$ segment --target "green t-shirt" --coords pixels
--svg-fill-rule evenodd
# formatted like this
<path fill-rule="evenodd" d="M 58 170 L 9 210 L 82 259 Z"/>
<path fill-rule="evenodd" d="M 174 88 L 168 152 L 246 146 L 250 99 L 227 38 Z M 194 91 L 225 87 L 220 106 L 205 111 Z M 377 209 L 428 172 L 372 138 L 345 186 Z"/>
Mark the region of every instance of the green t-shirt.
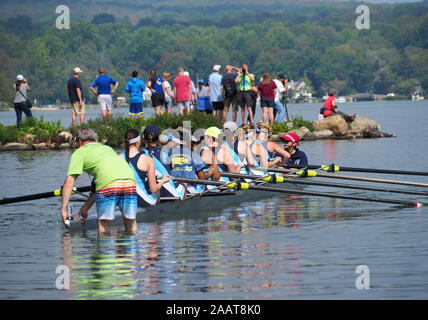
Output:
<path fill-rule="evenodd" d="M 77 149 L 72 155 L 70 161 L 67 175 L 74 175 L 79 176 L 84 171 L 91 175 L 95 178 L 96 191 L 103 188 L 113 181 L 122 179 L 126 180 L 127 179 L 135 180 L 133 171 L 123 158 L 118 155 L 111 147 L 95 142 L 93 143 L 89 143 Z"/>
<path fill-rule="evenodd" d="M 246 73 L 245 76 L 242 74 L 240 75 L 238 85 L 239 83 L 238 87 L 239 91 L 248 91 L 252 89 L 252 83 L 253 83 L 248 73 Z"/>

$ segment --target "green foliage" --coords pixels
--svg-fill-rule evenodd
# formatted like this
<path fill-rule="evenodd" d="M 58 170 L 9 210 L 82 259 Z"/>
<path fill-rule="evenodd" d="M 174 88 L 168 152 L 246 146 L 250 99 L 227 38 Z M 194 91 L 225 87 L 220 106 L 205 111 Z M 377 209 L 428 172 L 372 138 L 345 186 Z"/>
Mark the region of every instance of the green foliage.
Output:
<path fill-rule="evenodd" d="M 355 25 L 355 2 L 321 2 L 302 7 L 299 1 L 282 1 L 268 0 L 261 3 L 255 0 L 237 1 L 170 1 L 160 4 L 144 1 L 144 5 L 128 0 L 109 1 L 97 0 L 73 2 L 72 16 L 81 18 L 72 20 L 70 30 L 57 30 L 52 20 L 53 1 L 38 2 L 23 0 L 13 6 L 0 3 L 0 11 L 9 10 L 3 16 L 16 14 L 16 17 L 0 19 L 0 96 L 3 101 L 11 101 L 13 95 L 12 84 L 17 74 L 24 74 L 32 87 L 30 98 L 36 98 L 44 104 L 52 104 L 57 99 L 67 101 L 66 84 L 74 67 L 79 66 L 84 72 L 81 78 L 84 98 L 90 103 L 96 103 L 96 97 L 89 93 L 89 86 L 96 76 L 98 67 L 103 66 L 120 84 L 116 94 L 125 95 L 124 88 L 132 70 L 138 70 L 142 79 L 146 82 L 150 68 L 156 68 L 158 72 L 168 71 L 174 79 L 178 67 L 183 67 L 189 71 L 192 78 L 199 77 L 207 78 L 214 64 L 237 65 L 246 62 L 258 80 L 266 70 L 274 76 L 281 73 L 294 80 L 300 80 L 306 75 L 320 98 L 330 86 L 339 85 L 341 94 L 372 91 L 378 93 L 394 92 L 406 95 L 413 91 L 408 82 L 420 82 L 424 90 L 428 90 L 428 36 L 428 5 L 426 1 L 412 4 L 370 4 L 372 16 L 370 30 L 356 30 Z M 131 19 L 136 24 L 133 28 L 127 21 Z M 33 15 L 32 19 L 21 14 Z"/>
<path fill-rule="evenodd" d="M 272 133 L 275 134 L 282 133 L 290 131 L 294 129 L 297 129 L 303 126 L 307 128 L 312 132 L 314 131 L 313 124 L 311 121 L 305 120 L 300 116 L 295 118 L 290 121 L 289 122 L 285 121 L 280 124 L 273 124 L 271 125 Z"/>

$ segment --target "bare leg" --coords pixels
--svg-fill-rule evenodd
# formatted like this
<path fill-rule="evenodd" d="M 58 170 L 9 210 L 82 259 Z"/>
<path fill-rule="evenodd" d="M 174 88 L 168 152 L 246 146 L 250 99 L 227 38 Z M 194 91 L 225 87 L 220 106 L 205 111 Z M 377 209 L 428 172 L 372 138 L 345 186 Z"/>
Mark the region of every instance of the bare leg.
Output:
<path fill-rule="evenodd" d="M 274 119 L 273 108 L 268 108 L 269 117 L 269 121 L 271 125 L 272 124 L 274 123 Z"/>
<path fill-rule="evenodd" d="M 85 113 L 81 113 L 80 116 L 80 124 L 84 124 L 85 120 Z"/>
<path fill-rule="evenodd" d="M 112 110 L 110 110 L 112 109 L 108 110 L 108 117 L 110 121 L 112 118 Z"/>
<path fill-rule="evenodd" d="M 130 219 L 124 218 L 124 223 L 127 234 L 131 235 L 135 235 L 137 231 L 137 226 L 136 219 Z"/>
<path fill-rule="evenodd" d="M 250 123 L 253 124 L 254 120 L 253 122 L 253 114 L 252 109 L 250 106 L 248 107 L 247 108 L 249 116 Z"/>
<path fill-rule="evenodd" d="M 104 121 L 108 121 L 107 120 L 106 110 L 101 110 L 102 116 L 104 120 Z"/>
<path fill-rule="evenodd" d="M 268 108 L 261 108 L 263 109 L 262 114 L 262 121 L 265 122 L 266 122 L 268 114 Z"/>
<path fill-rule="evenodd" d="M 111 234 L 110 233 L 110 220 L 104 220 L 98 219 L 98 236 L 107 235 Z"/>
<path fill-rule="evenodd" d="M 77 127 L 77 123 L 76 116 L 75 114 L 72 114 L 72 117 L 73 127 Z"/>
<path fill-rule="evenodd" d="M 241 107 L 241 112 L 242 122 L 243 126 L 246 122 L 245 119 L 246 112 L 245 114 L 245 107 Z"/>
<path fill-rule="evenodd" d="M 232 114 L 232 119 L 235 123 L 237 119 L 237 111 L 233 111 Z"/>

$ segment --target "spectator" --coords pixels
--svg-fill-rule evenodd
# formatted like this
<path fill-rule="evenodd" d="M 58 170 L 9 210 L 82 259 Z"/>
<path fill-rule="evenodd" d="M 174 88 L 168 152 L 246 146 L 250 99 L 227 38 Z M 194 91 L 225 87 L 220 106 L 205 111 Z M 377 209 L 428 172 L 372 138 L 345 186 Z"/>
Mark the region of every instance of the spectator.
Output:
<path fill-rule="evenodd" d="M 204 85 L 204 79 L 199 79 L 198 81 L 197 98 L 196 108 L 198 111 L 202 111 L 207 113 L 207 114 L 213 112 L 213 108 L 211 104 L 210 99 L 209 87 Z"/>
<path fill-rule="evenodd" d="M 141 118 L 143 114 L 142 108 L 143 98 L 142 94 L 146 88 L 145 84 L 142 80 L 138 78 L 138 74 L 137 70 L 132 72 L 132 77 L 127 84 L 124 91 L 130 93 L 130 106 L 129 113 L 133 121 L 136 115 Z"/>
<path fill-rule="evenodd" d="M 285 115 L 285 107 L 281 102 L 281 98 L 282 94 L 286 94 L 287 90 L 285 86 L 286 86 L 286 81 L 285 77 L 281 74 L 282 75 L 278 75 L 277 79 L 272 80 L 276 83 L 277 89 L 275 97 L 274 118 L 275 119 L 277 114 L 278 116 L 278 123 L 282 123 L 284 121 Z"/>
<path fill-rule="evenodd" d="M 68 81 L 67 86 L 69 99 L 71 104 L 72 114 L 72 118 L 73 126 L 77 128 L 77 122 L 76 115 L 80 114 L 80 124 L 84 124 L 85 114 L 85 108 L 82 91 L 81 82 L 79 78 L 82 71 L 80 68 L 76 67 L 73 71 L 73 75 Z"/>
<path fill-rule="evenodd" d="M 170 78 L 171 78 L 169 72 L 163 72 L 162 74 L 164 90 L 165 101 L 164 104 L 167 114 L 170 115 L 172 111 L 173 99 L 173 94 L 171 90 L 171 86 L 169 82 Z"/>
<path fill-rule="evenodd" d="M 163 106 L 165 102 L 164 87 L 163 81 L 164 81 L 159 75 L 158 77 L 155 69 L 151 69 L 150 72 L 150 78 L 147 83 L 147 85 L 150 89 L 152 93 L 151 98 L 152 104 L 155 109 L 157 117 L 158 116 L 163 114 L 162 107 Z"/>
<path fill-rule="evenodd" d="M 210 98 L 212 104 L 214 109 L 213 114 L 214 117 L 218 116 L 221 119 L 223 119 L 223 112 L 224 106 L 221 91 L 221 87 L 222 77 L 220 74 L 221 65 L 214 65 L 213 68 L 213 73 L 209 76 Z"/>
<path fill-rule="evenodd" d="M 196 88 L 194 82 L 192 80 L 188 71 L 184 71 L 184 75 L 189 77 L 191 82 L 192 90 L 192 94 L 191 92 L 190 99 L 191 109 L 193 109 L 193 105 L 196 104 L 197 97 Z"/>
<path fill-rule="evenodd" d="M 22 120 L 22 112 L 24 112 L 27 118 L 32 117 L 32 113 L 29 106 L 27 102 L 27 92 L 32 90 L 31 89 L 23 75 L 18 75 L 17 80 L 14 87 L 15 89 L 14 108 L 16 113 L 17 119 L 17 125 L 19 128 L 19 125 Z"/>
<path fill-rule="evenodd" d="M 238 101 L 241 107 L 242 124 L 245 124 L 245 110 L 248 110 L 249 120 L 250 124 L 254 125 L 253 116 L 253 112 L 252 108 L 253 104 L 252 93 L 255 79 L 253 74 L 249 73 L 247 64 L 242 64 L 242 66 L 238 73 L 235 81 L 238 85 L 238 91 L 239 89 L 238 97 Z"/>
<path fill-rule="evenodd" d="M 238 107 L 238 93 L 235 80 L 236 80 L 236 74 L 232 74 L 232 69 L 239 71 L 239 68 L 234 67 L 228 64 L 225 68 L 226 73 L 223 77 L 221 83 L 221 90 L 223 98 L 224 107 L 223 114 L 223 121 L 226 122 L 227 118 L 228 110 L 229 112 L 230 105 L 232 105 L 232 120 L 236 123 Z"/>
<path fill-rule="evenodd" d="M 269 123 L 272 124 L 274 123 L 274 119 L 273 110 L 275 105 L 275 101 L 274 101 L 277 89 L 275 82 L 271 80 L 270 74 L 266 71 L 263 76 L 263 80 L 259 83 L 258 90 L 260 94 L 261 106 L 263 111 L 262 116 L 262 121 L 266 123 L 269 116 Z"/>
<path fill-rule="evenodd" d="M 320 109 L 320 114 L 322 114 L 324 118 L 330 116 L 335 115 L 339 115 L 344 118 L 347 123 L 352 122 L 355 118 L 355 114 L 353 115 L 349 115 L 337 110 L 337 108 L 335 96 L 336 92 L 335 89 L 330 89 L 328 93 L 329 97 L 326 100 L 324 104 L 323 108 Z"/>
<path fill-rule="evenodd" d="M 174 97 L 175 103 L 173 103 L 178 105 L 180 115 L 184 115 L 184 110 L 188 115 L 190 112 L 190 97 L 192 94 L 192 90 L 191 81 L 189 77 L 184 75 L 184 69 L 180 67 L 177 71 L 179 75 L 174 79 L 173 83 L 174 91 Z"/>
<path fill-rule="evenodd" d="M 102 66 L 98 70 L 99 75 L 90 86 L 90 90 L 97 96 L 100 104 L 101 111 L 104 121 L 112 118 L 112 103 L 113 105 L 112 97 L 117 89 L 119 82 L 105 74 L 105 70 Z M 111 91 L 111 84 L 115 85 Z M 94 90 L 96 86 L 98 91 Z"/>

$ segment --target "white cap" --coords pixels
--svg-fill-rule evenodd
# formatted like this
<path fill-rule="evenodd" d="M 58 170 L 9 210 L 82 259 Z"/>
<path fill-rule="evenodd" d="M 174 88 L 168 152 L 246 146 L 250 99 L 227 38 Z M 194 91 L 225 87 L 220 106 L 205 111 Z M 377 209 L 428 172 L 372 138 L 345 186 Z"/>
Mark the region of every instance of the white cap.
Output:
<path fill-rule="evenodd" d="M 235 132 L 238 128 L 237 124 L 233 121 L 228 121 L 224 123 L 223 127 L 224 129 L 228 129 L 232 131 L 233 132 Z"/>
<path fill-rule="evenodd" d="M 190 76 L 188 71 L 184 71 L 183 75 L 190 77 L 188 76 Z"/>
<path fill-rule="evenodd" d="M 74 73 L 83 73 L 83 72 L 79 67 L 75 67 L 77 68 L 74 68 Z"/>
<path fill-rule="evenodd" d="M 22 75 L 18 75 L 17 78 L 18 81 L 24 80 L 24 76 Z"/>
<path fill-rule="evenodd" d="M 213 67 L 213 71 L 219 71 L 221 69 L 221 65 L 214 65 Z"/>

